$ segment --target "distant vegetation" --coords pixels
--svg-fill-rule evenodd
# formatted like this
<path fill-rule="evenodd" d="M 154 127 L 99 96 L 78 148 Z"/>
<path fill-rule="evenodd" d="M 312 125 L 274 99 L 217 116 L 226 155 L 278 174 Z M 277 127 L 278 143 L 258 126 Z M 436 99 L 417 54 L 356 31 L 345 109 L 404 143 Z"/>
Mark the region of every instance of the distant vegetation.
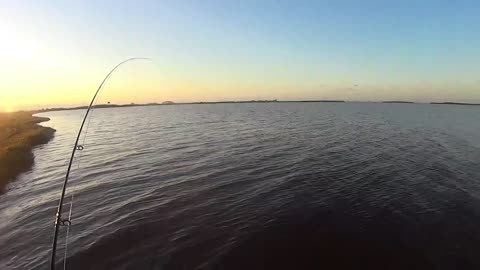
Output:
<path fill-rule="evenodd" d="M 315 103 L 317 102 L 322 103 L 326 102 L 327 103 L 331 102 L 334 103 L 342 103 L 346 101 L 340 100 L 301 100 L 281 101 L 275 100 L 256 100 L 234 101 L 216 101 L 194 102 L 186 102 L 178 103 L 171 101 L 165 101 L 161 103 L 157 103 L 137 104 L 133 103 L 127 104 L 110 104 L 110 102 L 106 104 L 101 104 L 92 106 L 95 108 L 118 108 L 127 107 L 150 106 L 173 105 L 185 105 L 208 104 L 231 104 L 254 103 L 275 103 L 298 102 L 310 102 Z M 72 107 L 66 108 L 62 107 L 56 108 L 46 108 L 39 110 L 42 112 L 55 111 L 72 110 L 87 109 L 89 106 L 81 106 L 77 107 Z"/>
<path fill-rule="evenodd" d="M 451 102 L 431 102 L 431 104 L 442 105 L 471 105 L 476 106 L 480 105 L 480 104 L 474 103 L 467 103 Z"/>
<path fill-rule="evenodd" d="M 297 101 L 281 101 L 284 102 L 301 102 L 306 103 L 310 102 L 315 103 L 343 103 L 346 101 L 340 100 L 301 100 Z"/>
<path fill-rule="evenodd" d="M 94 106 L 94 108 L 118 108 L 127 107 L 150 106 L 175 105 L 185 105 L 208 104 L 230 104 L 253 103 L 344 103 L 347 101 L 341 100 L 282 100 L 280 101 L 275 99 L 273 100 L 256 100 L 234 101 L 216 101 L 194 102 L 181 102 L 179 103 L 171 101 L 166 101 L 159 103 L 154 103 L 138 104 L 134 103 L 126 104 L 110 104 L 110 101 L 106 104 L 99 104 Z M 47 108 L 40 110 L 41 112 L 54 111 L 72 110 L 87 109 L 89 106 L 81 106 L 77 107 L 72 107 L 66 108 L 62 107 L 56 108 Z M 431 104 L 459 105 L 480 105 L 480 104 L 468 103 L 446 102 L 431 102 Z M 394 100 L 390 101 L 377 101 L 380 103 L 390 103 L 409 104 L 413 104 L 417 102 L 409 101 L 401 101 Z"/>
<path fill-rule="evenodd" d="M 49 120 L 49 118 L 39 117 L 35 117 L 29 112 L 17 112 L 15 113 L 0 113 L 0 191 L 2 191 L 8 182 L 14 179 L 19 174 L 28 170 L 33 164 L 34 159 L 32 149 L 35 146 L 46 143 L 53 137 L 55 130 L 51 128 L 41 126 L 36 124 Z"/>
<path fill-rule="evenodd" d="M 277 100 L 252 100 L 248 101 L 227 101 L 205 102 L 194 102 L 176 103 L 172 101 L 165 101 L 161 103 L 134 104 L 136 103 L 124 104 L 119 105 L 117 104 L 101 104 L 92 106 L 95 108 L 114 108 L 129 107 L 148 106 L 171 105 L 177 105 L 200 104 L 213 104 L 236 103 L 260 103 L 273 102 L 277 102 Z M 87 109 L 89 106 L 82 106 L 78 107 L 74 107 L 66 108 L 62 107 L 58 108 L 49 108 L 41 109 L 40 112 L 55 111 L 72 110 Z"/>
<path fill-rule="evenodd" d="M 411 104 L 409 103 L 413 103 L 415 102 L 407 101 L 383 101 L 383 103 L 406 103 Z"/>

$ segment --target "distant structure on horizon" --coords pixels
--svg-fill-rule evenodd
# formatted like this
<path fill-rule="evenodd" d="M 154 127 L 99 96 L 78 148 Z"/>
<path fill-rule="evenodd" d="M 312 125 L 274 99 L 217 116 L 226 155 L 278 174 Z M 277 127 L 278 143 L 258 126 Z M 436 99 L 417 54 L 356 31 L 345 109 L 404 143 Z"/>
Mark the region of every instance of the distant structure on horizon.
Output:
<path fill-rule="evenodd" d="M 172 101 L 165 101 L 160 104 L 164 105 L 171 105 L 176 104 Z"/>

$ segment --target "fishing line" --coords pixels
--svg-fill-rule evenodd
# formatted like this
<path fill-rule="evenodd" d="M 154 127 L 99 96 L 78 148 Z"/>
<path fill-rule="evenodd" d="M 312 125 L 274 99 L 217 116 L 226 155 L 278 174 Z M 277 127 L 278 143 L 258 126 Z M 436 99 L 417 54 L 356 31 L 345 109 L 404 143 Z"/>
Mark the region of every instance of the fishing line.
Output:
<path fill-rule="evenodd" d="M 73 207 L 74 195 L 76 191 L 77 187 L 78 186 L 74 186 L 71 192 L 70 207 L 69 212 L 68 219 L 70 222 L 67 226 L 66 236 L 65 240 L 65 244 L 63 262 L 63 269 L 66 270 L 67 257 L 68 249 L 69 236 L 72 218 Z M 85 143 L 91 121 L 92 118 L 95 111 L 95 107 L 97 103 L 98 99 L 97 98 L 89 116 L 88 115 L 88 119 L 81 146 L 85 147 L 86 145 Z M 77 158 L 77 172 L 80 168 L 81 160 L 83 155 L 82 151 L 80 151 L 80 153 Z"/>
<path fill-rule="evenodd" d="M 77 135 L 76 139 L 71 155 L 69 162 L 68 167 L 62 189 L 61 195 L 59 201 L 55 218 L 55 222 L 51 256 L 50 265 L 50 269 L 55 270 L 55 263 L 58 238 L 58 232 L 60 226 L 67 226 L 67 235 L 65 247 L 64 262 L 64 269 L 66 266 L 66 257 L 68 245 L 68 240 L 69 228 L 71 225 L 71 220 L 73 204 L 73 190 L 70 205 L 69 215 L 67 219 L 62 219 L 62 214 L 63 202 L 65 197 L 66 189 L 69 177 L 76 151 L 80 151 L 84 149 L 84 145 L 80 145 L 79 143 L 82 133 L 83 128 L 88 118 L 88 124 L 87 122 L 86 132 L 87 132 L 90 124 L 91 116 L 90 112 L 95 106 L 94 104 L 96 103 L 98 95 L 108 80 L 116 69 L 122 65 L 130 61 L 137 60 L 151 60 L 148 58 L 136 58 L 130 58 L 123 61 L 116 65 L 107 75 L 103 80 L 95 92 L 93 97 L 86 111 Z M 86 138 L 87 133 L 84 132 L 83 143 L 84 143 Z"/>

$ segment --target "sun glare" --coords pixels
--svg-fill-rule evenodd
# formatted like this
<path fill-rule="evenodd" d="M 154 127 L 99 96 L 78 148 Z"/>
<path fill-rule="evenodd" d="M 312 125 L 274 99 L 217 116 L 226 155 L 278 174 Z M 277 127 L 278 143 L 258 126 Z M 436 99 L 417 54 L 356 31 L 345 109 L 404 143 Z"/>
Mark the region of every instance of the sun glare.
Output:
<path fill-rule="evenodd" d="M 12 107 L 0 107 L 0 113 L 3 112 L 13 112 L 16 110 Z"/>
<path fill-rule="evenodd" d="M 14 112 L 15 110 L 15 106 L 13 104 L 5 102 L 0 102 L 0 112 Z"/>

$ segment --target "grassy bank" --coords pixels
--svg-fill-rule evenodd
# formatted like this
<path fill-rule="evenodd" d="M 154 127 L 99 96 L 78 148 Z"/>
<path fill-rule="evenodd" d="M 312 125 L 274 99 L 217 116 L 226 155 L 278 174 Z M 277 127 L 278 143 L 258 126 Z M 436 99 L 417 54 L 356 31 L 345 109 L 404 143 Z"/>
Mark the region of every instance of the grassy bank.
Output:
<path fill-rule="evenodd" d="M 51 128 L 39 126 L 38 123 L 48 121 L 48 118 L 40 117 L 34 117 L 31 112 L 16 112 L 14 113 L 0 113 L 0 192 L 4 189 L 7 183 L 15 179 L 21 173 L 30 169 L 33 164 L 34 159 L 32 149 L 35 146 L 46 143 L 53 137 L 55 130 Z"/>

